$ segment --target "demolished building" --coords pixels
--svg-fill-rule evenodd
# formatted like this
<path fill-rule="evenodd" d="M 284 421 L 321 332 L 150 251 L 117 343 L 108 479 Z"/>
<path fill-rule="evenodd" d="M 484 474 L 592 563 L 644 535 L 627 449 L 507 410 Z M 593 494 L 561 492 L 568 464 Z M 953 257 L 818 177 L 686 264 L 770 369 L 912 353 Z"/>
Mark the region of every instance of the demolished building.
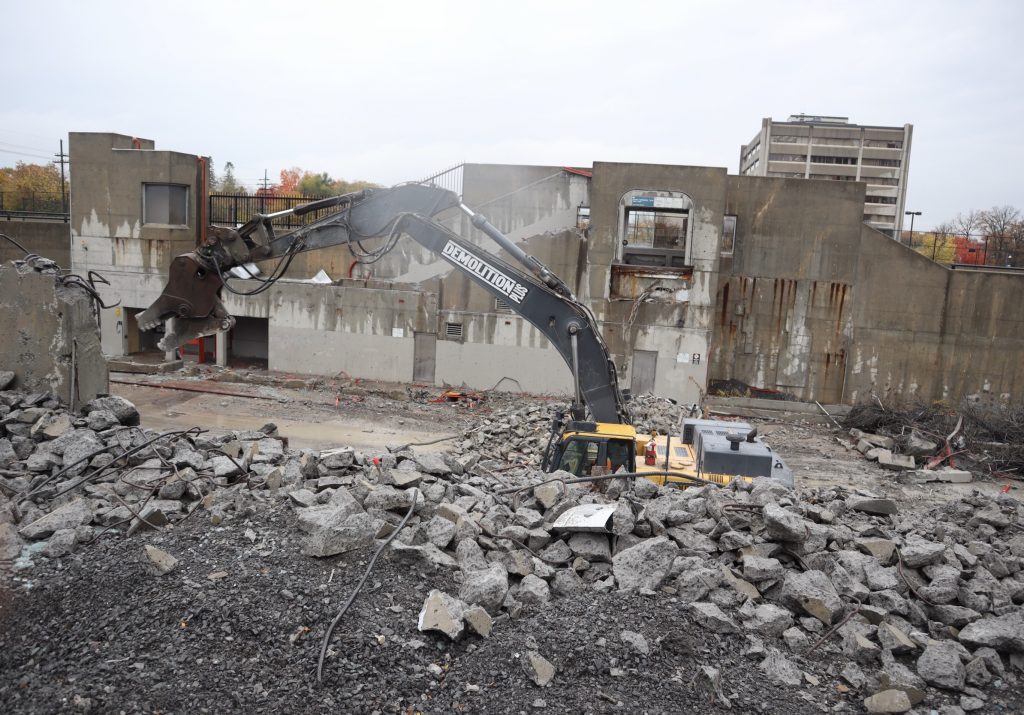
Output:
<path fill-rule="evenodd" d="M 728 175 L 724 168 L 597 162 L 590 168 L 466 164 L 430 179 L 460 193 L 465 203 L 560 275 L 595 315 L 620 373 L 635 393 L 650 391 L 688 403 L 697 402 L 712 381 L 729 381 L 825 403 L 852 403 L 874 393 L 893 397 L 956 400 L 968 395 L 1017 396 L 1024 381 L 1024 327 L 1014 307 L 1024 298 L 1024 275 L 955 271 L 920 256 L 863 223 L 864 185 Z M 545 338 L 507 305 L 471 287 L 468 278 L 413 241 L 399 241 L 388 255 L 369 265 L 345 246 L 301 255 L 281 281 L 254 298 L 225 294 L 225 305 L 240 321 L 219 345 L 219 354 L 266 359 L 270 370 L 488 388 L 500 383 L 531 392 L 569 393 L 572 378 Z M 108 355 L 124 355 L 156 345 L 155 337 L 139 332 L 133 318 L 160 295 L 171 258 L 192 249 L 206 235 L 206 158 L 156 149 L 153 142 L 115 134 L 72 133 L 70 151 L 77 170 L 72 179 L 71 228 L 73 269 L 102 271 L 123 306 L 102 312 L 103 348 Z M 440 221 L 486 250 L 498 250 L 455 212 Z M 308 280 L 323 269 L 333 281 L 326 285 Z"/>

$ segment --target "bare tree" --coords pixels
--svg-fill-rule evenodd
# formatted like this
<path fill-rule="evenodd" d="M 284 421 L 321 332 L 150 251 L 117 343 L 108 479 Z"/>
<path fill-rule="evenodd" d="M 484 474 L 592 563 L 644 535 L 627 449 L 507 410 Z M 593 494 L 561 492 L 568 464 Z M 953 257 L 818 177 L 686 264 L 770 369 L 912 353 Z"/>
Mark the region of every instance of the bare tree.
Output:
<path fill-rule="evenodd" d="M 965 213 L 958 213 L 956 217 L 952 220 L 951 224 L 957 234 L 969 238 L 981 225 L 981 212 L 976 210 L 972 210 Z"/>
<path fill-rule="evenodd" d="M 979 213 L 979 226 L 985 236 L 986 241 L 992 249 L 995 265 L 1012 265 L 1013 240 L 1010 233 L 1013 226 L 1020 221 L 1021 216 L 1019 210 L 1008 205 L 996 206 Z"/>

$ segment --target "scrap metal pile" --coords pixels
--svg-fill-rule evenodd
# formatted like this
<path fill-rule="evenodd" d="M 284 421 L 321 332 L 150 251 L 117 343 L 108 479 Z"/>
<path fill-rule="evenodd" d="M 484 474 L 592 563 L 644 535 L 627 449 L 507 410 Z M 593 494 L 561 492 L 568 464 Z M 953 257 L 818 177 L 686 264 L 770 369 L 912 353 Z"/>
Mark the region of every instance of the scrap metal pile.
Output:
<path fill-rule="evenodd" d="M 426 639 L 483 639 L 521 618 L 586 594 L 632 594 L 697 623 L 709 639 L 735 643 L 768 682 L 799 689 L 826 677 L 831 700 L 875 712 L 904 712 L 919 704 L 974 710 L 1009 711 L 1021 706 L 1019 692 L 1024 660 L 1024 505 L 1009 497 L 969 496 L 928 512 L 908 514 L 891 499 L 835 487 L 794 492 L 771 480 L 676 490 L 641 480 L 610 479 L 597 485 L 566 484 L 567 473 L 543 474 L 529 467 L 495 469 L 496 457 L 513 462 L 538 450 L 536 427 L 549 419 L 542 407 L 500 413 L 445 454 L 428 454 L 403 445 L 373 454 L 342 448 L 318 453 L 290 450 L 273 428 L 215 436 L 191 430 L 161 434 L 141 428 L 134 405 L 120 397 L 100 397 L 73 414 L 48 396 L 0 390 L 0 557 L 11 568 L 13 590 L 26 589 L 38 560 L 72 558 L 98 539 L 136 539 L 140 571 L 173 586 L 179 555 L 150 543 L 149 537 L 197 519 L 215 529 L 242 530 L 261 513 L 284 513 L 295 530 L 294 559 L 344 559 L 367 548 L 375 550 L 362 581 L 371 574 L 377 554 L 400 567 L 437 575 L 436 584 L 424 583 L 420 613 L 393 613 L 394 619 L 414 619 Z M 518 687 L 550 685 L 572 654 L 533 649 L 524 654 Z M 321 662 L 325 684 L 343 673 L 343 649 L 331 643 L 330 611 L 323 614 Z M 704 672 L 718 706 L 745 709 L 751 704 L 722 686 L 720 673 Z M 508 451 L 490 452 L 499 434 L 516 434 Z M 663 646 L 632 632 L 638 654 Z M 577 507 L 606 516 L 602 521 L 572 519 Z M 0 701 L 16 697 L 8 683 L 0 686 Z"/>
<path fill-rule="evenodd" d="M 878 434 L 884 442 L 870 445 L 887 449 L 896 454 L 918 459 L 921 466 L 931 469 L 943 464 L 951 466 L 958 462 L 970 469 L 1000 478 L 1024 479 L 1024 405 L 992 404 L 974 400 L 965 400 L 956 411 L 937 405 L 916 404 L 904 408 L 888 407 L 875 400 L 853 406 L 843 424 L 852 430 Z"/>

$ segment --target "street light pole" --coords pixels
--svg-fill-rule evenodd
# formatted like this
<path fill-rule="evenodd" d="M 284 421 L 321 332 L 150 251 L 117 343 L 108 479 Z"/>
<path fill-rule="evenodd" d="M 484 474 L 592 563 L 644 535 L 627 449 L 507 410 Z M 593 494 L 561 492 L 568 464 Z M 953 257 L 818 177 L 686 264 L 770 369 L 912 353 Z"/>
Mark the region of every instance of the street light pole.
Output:
<path fill-rule="evenodd" d="M 921 211 L 905 211 L 905 215 L 909 215 L 911 217 L 910 234 L 910 238 L 907 245 L 912 247 L 913 235 L 913 230 L 914 220 L 915 216 L 923 215 Z"/>

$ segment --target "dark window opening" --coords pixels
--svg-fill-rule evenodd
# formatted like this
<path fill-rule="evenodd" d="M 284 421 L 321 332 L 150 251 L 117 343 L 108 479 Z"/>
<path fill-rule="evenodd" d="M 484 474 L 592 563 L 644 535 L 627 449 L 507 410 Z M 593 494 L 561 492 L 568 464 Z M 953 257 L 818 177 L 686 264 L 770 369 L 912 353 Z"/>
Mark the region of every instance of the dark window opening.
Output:
<path fill-rule="evenodd" d="M 723 219 L 722 244 L 721 253 L 724 255 L 732 255 L 734 250 L 736 233 L 736 227 L 737 217 L 734 215 L 725 215 Z"/>
<path fill-rule="evenodd" d="M 155 224 L 175 226 L 187 226 L 188 220 L 188 187 L 183 185 L 161 184 L 144 184 L 143 201 L 143 224 Z"/>

